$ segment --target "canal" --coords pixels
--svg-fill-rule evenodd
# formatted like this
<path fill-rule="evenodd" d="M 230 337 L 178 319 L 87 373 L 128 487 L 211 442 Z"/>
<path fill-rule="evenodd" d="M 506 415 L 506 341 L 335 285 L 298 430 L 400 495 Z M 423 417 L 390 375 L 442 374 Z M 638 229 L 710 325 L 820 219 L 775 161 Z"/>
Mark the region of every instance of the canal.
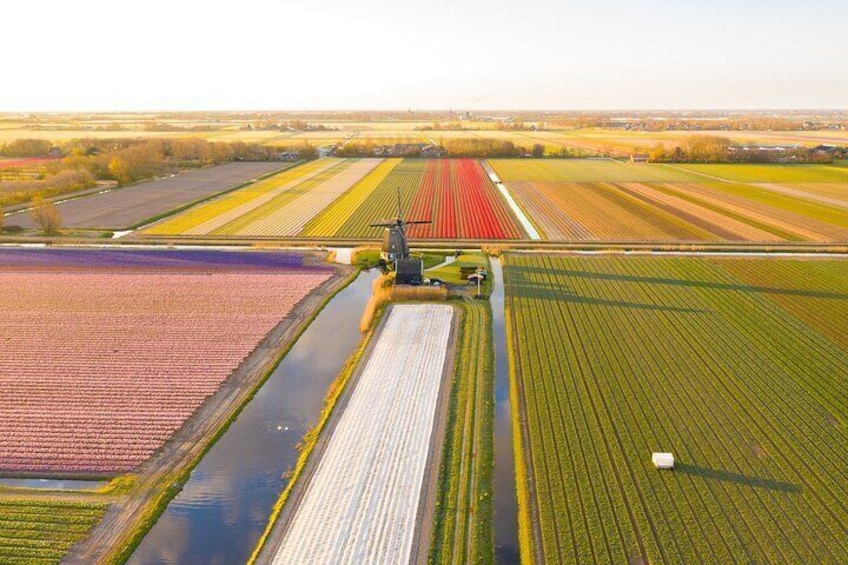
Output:
<path fill-rule="evenodd" d="M 512 426 L 511 401 L 509 391 L 509 377 L 506 336 L 504 286 L 502 267 L 500 260 L 492 260 L 491 264 L 494 286 L 490 299 L 493 327 L 493 340 L 495 352 L 495 398 L 493 498 L 494 512 L 494 535 L 496 564 L 510 565 L 519 563 L 519 554 L 517 528 L 517 508 Z"/>
<path fill-rule="evenodd" d="M 362 274 L 332 299 L 297 341 L 270 377 L 226 432 L 215 444 L 196 467 L 181 492 L 173 500 L 129 560 L 132 565 L 238 564 L 246 562 L 265 527 L 273 505 L 287 484 L 286 472 L 294 466 L 298 456 L 297 446 L 306 431 L 316 423 L 328 388 L 360 341 L 359 320 L 371 292 L 372 281 L 380 275 L 374 270 Z"/>

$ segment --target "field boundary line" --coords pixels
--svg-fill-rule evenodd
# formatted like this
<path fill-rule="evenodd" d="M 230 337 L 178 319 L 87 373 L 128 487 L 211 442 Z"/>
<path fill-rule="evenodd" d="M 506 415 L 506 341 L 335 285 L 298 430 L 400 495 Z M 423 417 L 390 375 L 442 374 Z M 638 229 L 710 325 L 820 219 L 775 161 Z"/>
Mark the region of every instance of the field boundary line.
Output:
<path fill-rule="evenodd" d="M 724 178 L 702 172 L 701 171 L 693 170 L 666 163 L 661 163 L 662 166 L 683 172 L 695 174 L 712 180 L 721 182 L 729 184 L 734 184 L 734 182 Z"/>
<path fill-rule="evenodd" d="M 507 345 L 507 363 L 510 380 L 510 395 L 513 407 L 512 414 L 514 453 L 516 464 L 516 497 L 518 506 L 519 540 L 519 550 L 522 562 L 544 565 L 545 559 L 542 542 L 541 524 L 536 492 L 534 471 L 529 442 L 530 438 L 526 399 L 521 368 L 521 354 L 517 347 L 513 317 L 516 315 L 511 294 L 507 292 L 509 285 L 507 281 L 507 258 L 503 258 L 503 281 L 505 294 L 504 307 L 504 320 Z M 522 500 L 522 494 L 527 498 Z"/>

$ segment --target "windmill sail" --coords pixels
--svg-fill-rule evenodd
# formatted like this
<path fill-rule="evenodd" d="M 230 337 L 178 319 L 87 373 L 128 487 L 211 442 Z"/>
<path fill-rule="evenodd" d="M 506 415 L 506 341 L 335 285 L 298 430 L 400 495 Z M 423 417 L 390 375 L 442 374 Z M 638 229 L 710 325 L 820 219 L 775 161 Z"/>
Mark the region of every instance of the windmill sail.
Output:
<path fill-rule="evenodd" d="M 386 263 L 396 262 L 395 261 L 409 258 L 409 249 L 406 237 L 406 227 L 410 225 L 425 224 L 431 223 L 431 220 L 407 220 L 403 218 L 403 211 L 401 193 L 399 186 L 397 192 L 397 204 L 398 206 L 396 218 L 382 221 L 370 224 L 371 227 L 381 227 L 385 228 L 383 236 L 383 246 L 381 254 L 381 259 Z"/>

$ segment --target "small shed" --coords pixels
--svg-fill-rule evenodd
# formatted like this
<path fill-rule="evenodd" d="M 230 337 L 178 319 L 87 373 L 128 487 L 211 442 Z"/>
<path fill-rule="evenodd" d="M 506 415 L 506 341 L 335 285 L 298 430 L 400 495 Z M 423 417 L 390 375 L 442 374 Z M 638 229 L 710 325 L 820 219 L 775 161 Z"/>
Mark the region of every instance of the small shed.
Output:
<path fill-rule="evenodd" d="M 660 452 L 654 452 L 652 455 L 652 461 L 656 469 L 667 469 L 674 470 L 674 457 L 672 453 Z"/>
<path fill-rule="evenodd" d="M 482 284 L 482 283 L 485 279 L 485 277 L 480 274 L 476 273 L 474 273 L 467 276 L 467 282 L 469 285 L 474 284 L 478 284 L 478 283 Z"/>
<path fill-rule="evenodd" d="M 422 284 L 423 276 L 423 259 L 397 259 L 395 263 L 396 277 L 395 284 L 402 285 L 418 285 Z"/>

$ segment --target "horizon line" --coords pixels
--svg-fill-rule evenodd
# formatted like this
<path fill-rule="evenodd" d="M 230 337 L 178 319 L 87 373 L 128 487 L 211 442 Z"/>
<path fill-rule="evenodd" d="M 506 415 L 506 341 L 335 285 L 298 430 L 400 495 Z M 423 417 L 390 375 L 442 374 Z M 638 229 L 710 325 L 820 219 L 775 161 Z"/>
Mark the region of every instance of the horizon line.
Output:
<path fill-rule="evenodd" d="M 608 107 L 586 108 L 484 108 L 478 109 L 456 108 L 417 108 L 397 109 L 376 108 L 280 108 L 248 109 L 244 108 L 214 109 L 197 108 L 193 109 L 94 109 L 14 110 L 0 109 L 0 116 L 11 114 L 138 114 L 161 113 L 193 113 L 222 114 L 245 113 L 251 114 L 264 113 L 423 113 L 445 112 L 458 113 L 494 113 L 498 112 L 533 113 L 571 113 L 660 112 L 703 112 L 707 113 L 730 112 L 753 112 L 762 113 L 767 112 L 782 113 L 817 112 L 848 113 L 848 107 L 673 107 Z"/>

